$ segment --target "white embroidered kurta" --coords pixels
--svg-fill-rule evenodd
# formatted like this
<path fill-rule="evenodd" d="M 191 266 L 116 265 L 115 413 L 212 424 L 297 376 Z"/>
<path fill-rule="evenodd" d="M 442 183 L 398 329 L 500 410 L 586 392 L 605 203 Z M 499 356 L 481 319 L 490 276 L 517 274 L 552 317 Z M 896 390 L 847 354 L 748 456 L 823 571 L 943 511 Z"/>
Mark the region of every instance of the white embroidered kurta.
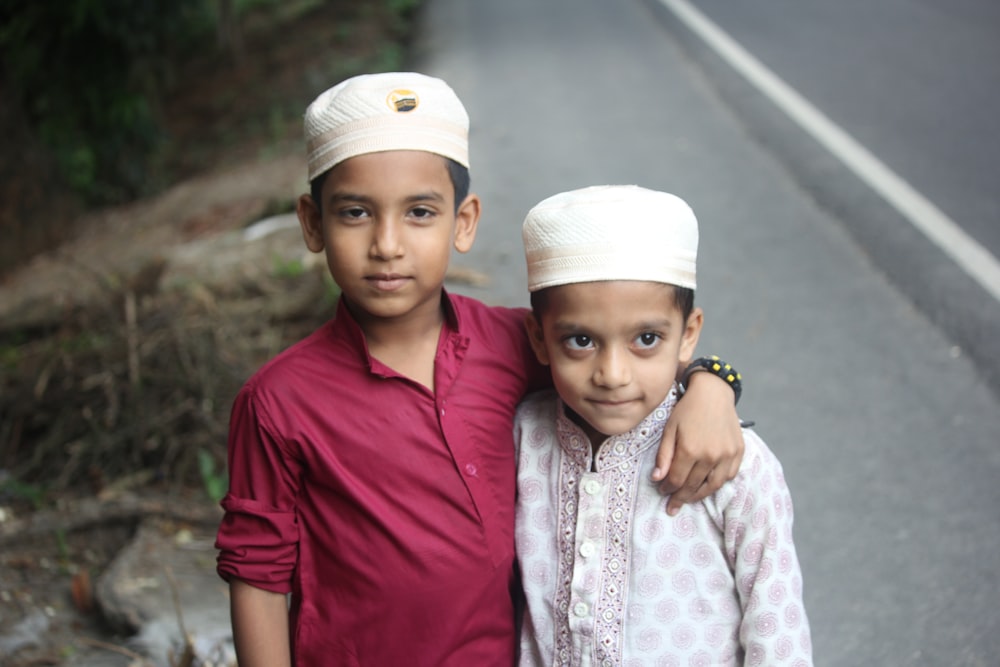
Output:
<path fill-rule="evenodd" d="M 594 459 L 588 437 L 563 414 L 563 406 L 553 391 L 530 395 L 519 408 L 515 424 L 515 440 L 519 449 L 516 545 L 527 603 L 521 634 L 521 665 L 637 665 L 686 667 L 708 665 L 812 665 L 810 635 L 802 598 L 802 577 L 792 539 L 792 503 L 779 462 L 755 433 L 744 429 L 745 455 L 737 477 L 703 502 L 686 505 L 676 517 L 666 515 L 666 497 L 649 481 L 663 428 L 677 395 L 672 390 L 666 401 L 631 432 L 605 440 Z"/>

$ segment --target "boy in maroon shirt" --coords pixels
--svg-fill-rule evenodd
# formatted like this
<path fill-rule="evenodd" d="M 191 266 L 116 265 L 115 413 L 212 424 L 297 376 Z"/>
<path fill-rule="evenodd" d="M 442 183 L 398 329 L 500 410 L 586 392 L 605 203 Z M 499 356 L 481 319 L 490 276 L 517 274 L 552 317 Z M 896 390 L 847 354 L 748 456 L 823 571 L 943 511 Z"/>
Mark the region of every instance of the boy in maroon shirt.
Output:
<path fill-rule="evenodd" d="M 481 210 L 480 198 L 468 192 L 468 116 L 445 82 L 409 72 L 351 78 L 319 96 L 305 113 L 312 193 L 299 198 L 298 212 L 307 248 L 325 253 L 331 274 L 343 293 L 334 319 L 269 362 L 246 383 L 234 403 L 229 436 L 230 487 L 218 536 L 220 574 L 230 582 L 234 633 L 240 665 L 512 665 L 515 653 L 513 516 L 515 480 L 512 416 L 522 395 L 551 381 L 535 360 L 522 327 L 527 310 L 488 307 L 473 299 L 448 294 L 443 287 L 451 249 L 466 253 L 472 246 Z M 699 379 L 661 447 L 661 471 L 670 463 L 677 431 L 684 432 L 669 472 L 674 506 L 713 492 L 738 469 L 743 447 L 731 391 L 719 381 Z"/>

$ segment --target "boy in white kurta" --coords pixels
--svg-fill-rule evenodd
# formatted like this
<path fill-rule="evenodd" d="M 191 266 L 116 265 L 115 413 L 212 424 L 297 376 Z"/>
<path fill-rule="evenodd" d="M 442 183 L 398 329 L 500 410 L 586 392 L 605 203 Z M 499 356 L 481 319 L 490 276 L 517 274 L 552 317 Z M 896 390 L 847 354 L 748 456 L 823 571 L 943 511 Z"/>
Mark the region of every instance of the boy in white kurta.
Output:
<path fill-rule="evenodd" d="M 515 439 L 518 449 L 517 551 L 527 603 L 521 634 L 521 665 L 812 665 L 810 635 L 802 600 L 802 579 L 792 538 L 792 502 L 778 461 L 755 432 L 744 430 L 745 454 L 738 476 L 700 503 L 687 505 L 673 518 L 665 512 L 666 500 L 649 481 L 663 427 L 677 398 L 675 366 L 692 358 L 704 316 L 693 304 L 698 231 L 693 211 L 677 197 L 632 186 L 603 186 L 563 193 L 545 200 L 528 213 L 523 230 L 533 311 L 526 322 L 536 356 L 551 368 L 556 389 L 526 398 L 515 419 Z"/>

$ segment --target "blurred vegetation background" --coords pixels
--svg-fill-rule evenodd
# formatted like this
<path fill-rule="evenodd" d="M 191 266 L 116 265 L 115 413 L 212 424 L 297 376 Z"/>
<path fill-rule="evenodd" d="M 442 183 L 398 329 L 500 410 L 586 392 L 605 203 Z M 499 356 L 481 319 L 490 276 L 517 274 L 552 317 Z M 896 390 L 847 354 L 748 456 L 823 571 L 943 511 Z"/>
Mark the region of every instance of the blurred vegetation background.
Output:
<path fill-rule="evenodd" d="M 408 26 L 419 0 L 62 0 L 56 1 L 0 0 L 0 126 L 11 143 L 4 147 L 0 176 L 4 182 L 0 274 L 32 253 L 71 234 L 63 217 L 68 213 L 145 197 L 199 170 L 215 166 L 215 152 L 242 139 L 287 141 L 310 98 L 333 82 L 357 72 L 394 70 L 402 65 Z M 295 61 L 291 69 L 282 67 L 289 58 Z"/>
<path fill-rule="evenodd" d="M 405 67 L 408 37 L 420 0 L 0 0 L 0 124 L 7 144 L 0 153 L 0 280 L 18 270 L 33 256 L 72 241 L 81 214 L 146 198 L 197 175 L 301 150 L 301 118 L 306 106 L 322 89 L 360 72 L 396 70 Z M 57 321 L 25 328 L 0 328 L 0 504 L 44 505 L 61 492 L 99 493 L 120 484 L 160 484 L 172 489 L 194 485 L 215 499 L 221 494 L 229 407 L 234 393 L 259 362 L 315 327 L 323 315 L 299 312 L 295 318 L 263 315 L 253 300 L 263 293 L 302 292 L 305 269 L 281 265 L 268 286 L 222 295 L 195 290 L 165 293 L 155 288 L 102 275 L 107 297 L 86 309 L 66 310 Z"/>

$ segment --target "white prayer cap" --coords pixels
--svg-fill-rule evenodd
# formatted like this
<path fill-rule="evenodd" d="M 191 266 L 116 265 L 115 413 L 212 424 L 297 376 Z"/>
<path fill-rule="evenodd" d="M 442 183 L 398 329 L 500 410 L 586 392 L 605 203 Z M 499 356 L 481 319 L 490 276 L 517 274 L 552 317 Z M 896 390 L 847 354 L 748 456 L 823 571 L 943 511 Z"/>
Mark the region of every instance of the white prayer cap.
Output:
<path fill-rule="evenodd" d="M 696 288 L 696 263 L 698 240 L 698 225 L 693 211 L 683 200 L 673 195 L 631 185 L 621 186 L 597 186 L 561 193 L 545 199 L 529 211 L 522 228 L 527 267 L 529 292 L 571 283 L 623 280 L 659 282 L 692 289 Z"/>
<path fill-rule="evenodd" d="M 360 75 L 346 80 L 327 90 L 314 100 L 306 110 L 304 126 L 308 157 L 308 177 L 310 182 L 338 163 L 356 155 L 395 150 L 413 150 L 431 152 L 451 159 L 468 168 L 468 141 L 469 117 L 464 107 L 452 89 L 442 80 L 417 73 L 398 72 Z"/>

